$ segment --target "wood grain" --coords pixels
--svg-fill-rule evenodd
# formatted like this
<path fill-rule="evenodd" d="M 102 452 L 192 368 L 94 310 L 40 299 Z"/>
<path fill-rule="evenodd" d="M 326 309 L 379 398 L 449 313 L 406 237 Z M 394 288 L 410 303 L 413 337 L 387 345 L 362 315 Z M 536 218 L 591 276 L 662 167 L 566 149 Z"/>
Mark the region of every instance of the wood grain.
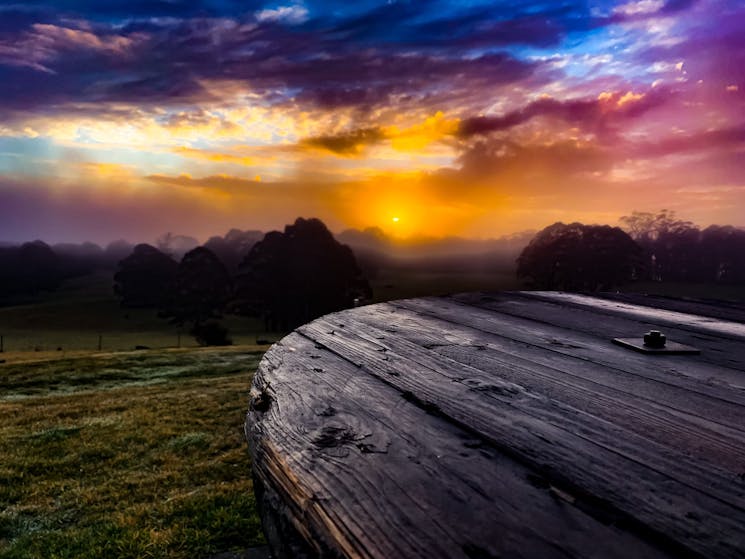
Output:
<path fill-rule="evenodd" d="M 710 347 L 729 347 L 735 358 L 700 359 L 696 356 L 646 356 L 603 342 L 607 330 L 621 327 L 644 328 L 649 315 L 625 301 L 618 315 L 601 299 L 594 314 L 592 298 L 567 301 L 567 317 L 554 317 L 566 303 L 550 294 L 516 294 L 419 299 L 363 307 L 327 316 L 307 324 L 271 348 L 262 361 L 254 381 L 246 429 L 257 479 L 271 497 L 272 517 L 282 517 L 316 557 L 691 557 L 740 558 L 745 546 L 745 373 L 737 368 L 739 333 L 734 322 L 712 327 L 706 318 L 680 328 L 665 314 L 672 331 L 711 338 Z"/>

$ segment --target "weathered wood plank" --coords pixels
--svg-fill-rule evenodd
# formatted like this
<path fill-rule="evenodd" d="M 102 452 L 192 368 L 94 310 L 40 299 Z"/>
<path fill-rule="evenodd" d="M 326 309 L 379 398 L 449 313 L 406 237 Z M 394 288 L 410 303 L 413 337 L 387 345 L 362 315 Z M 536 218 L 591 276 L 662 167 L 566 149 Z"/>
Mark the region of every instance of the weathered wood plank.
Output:
<path fill-rule="evenodd" d="M 687 360 L 689 356 L 667 356 L 663 359 L 631 352 L 589 334 L 569 332 L 561 328 L 522 318 L 502 315 L 491 310 L 462 306 L 457 302 L 445 299 L 419 299 L 393 303 L 396 308 L 407 309 L 418 314 L 412 320 L 416 321 L 421 314 L 480 332 L 501 351 L 518 356 L 527 356 L 535 362 L 562 370 L 565 374 L 578 376 L 592 382 L 628 393 L 630 398 L 646 398 L 655 400 L 692 415 L 701 415 L 710 420 L 739 429 L 743 428 L 742 411 L 745 406 L 745 383 L 741 372 L 705 363 L 697 363 L 693 368 Z"/>
<path fill-rule="evenodd" d="M 447 320 L 430 316 L 424 317 L 414 312 L 392 306 L 375 305 L 355 313 L 354 321 L 366 325 L 367 334 L 377 333 L 375 339 L 385 341 L 385 347 L 390 350 L 401 346 L 400 339 L 407 341 L 401 349 L 405 352 L 414 351 L 420 345 L 483 372 L 483 382 L 498 378 L 524 386 L 530 385 L 547 398 L 579 408 L 596 407 L 596 415 L 615 422 L 626 429 L 632 428 L 636 419 L 637 434 L 652 438 L 660 444 L 674 444 L 677 449 L 686 441 L 689 445 L 686 452 L 716 466 L 729 464 L 732 472 L 739 474 L 745 464 L 745 406 L 739 406 L 666 385 L 650 387 L 650 383 L 644 379 L 618 371 L 612 371 L 589 362 L 522 344 L 463 325 L 454 318 L 454 312 L 449 313 Z M 396 328 L 395 335 L 379 329 L 380 324 L 386 324 L 386 329 Z"/>
<path fill-rule="evenodd" d="M 626 316 L 641 320 L 673 325 L 690 331 L 708 333 L 738 339 L 745 340 L 745 324 L 711 317 L 657 308 L 646 307 L 618 301 L 614 301 L 575 293 L 551 292 L 526 292 L 518 292 L 524 296 L 559 303 L 566 307 L 573 305 L 590 308 L 598 314 L 608 314 L 614 316 Z"/>
<path fill-rule="evenodd" d="M 598 391 L 576 379 L 558 378 L 561 372 L 518 357 L 501 359 L 492 351 L 481 351 L 474 347 L 435 343 L 428 346 L 448 359 L 442 359 L 445 367 L 455 353 L 464 359 L 453 359 L 461 364 L 473 357 L 469 374 L 451 378 L 479 392 L 490 391 L 495 380 L 505 380 L 538 399 L 529 404 L 553 408 L 571 405 L 571 416 L 578 410 L 587 413 L 590 408 L 596 414 L 578 418 L 576 429 L 589 428 L 595 420 L 596 441 L 610 447 L 620 440 L 633 440 L 633 436 L 645 438 L 624 451 L 643 463 L 642 454 L 650 455 L 653 462 L 645 464 L 734 505 L 745 505 L 742 492 L 732 495 L 733 481 L 737 481 L 745 460 L 745 439 L 742 430 L 724 428 L 703 419 L 675 413 L 650 401 L 629 401 L 615 390 Z M 406 355 L 419 352 L 422 333 L 428 329 L 428 321 L 419 320 L 413 337 L 418 338 L 413 344 L 405 340 L 409 333 L 397 313 L 384 316 L 388 328 L 397 328 L 396 334 L 387 334 L 373 325 L 377 323 L 374 317 L 368 322 L 360 311 L 355 316 L 355 323 L 363 322 L 364 333 L 360 337 L 369 336 L 386 350 L 386 355 Z M 451 340 L 455 330 L 438 323 L 436 327 Z M 559 426 L 571 426 L 576 419 L 560 415 Z M 337 330 L 335 335 L 347 338 L 349 327 L 342 332 Z M 689 455 L 700 459 L 695 462 Z"/>
<path fill-rule="evenodd" d="M 604 317 L 584 317 L 585 331 L 573 330 L 543 319 L 542 310 L 538 310 L 527 300 L 515 301 L 505 294 L 477 302 L 462 302 L 460 296 L 451 299 L 443 298 L 414 299 L 395 302 L 394 305 L 434 316 L 444 317 L 457 312 L 459 319 L 463 324 L 552 352 L 588 361 L 613 370 L 620 370 L 658 382 L 675 386 L 739 405 L 745 405 L 745 375 L 739 370 L 703 361 L 703 355 L 689 356 L 646 356 L 611 344 L 611 336 L 602 332 Z M 626 324 L 624 328 L 644 328 L 643 323 Z M 459 309 L 452 307 L 459 304 L 463 306 Z M 524 316 L 530 308 L 530 316 Z"/>
<path fill-rule="evenodd" d="M 738 344 L 745 343 L 745 338 L 741 339 L 702 329 L 701 324 L 673 323 L 669 315 L 654 321 L 654 310 L 625 304 L 623 310 L 615 313 L 607 306 L 610 302 L 597 299 L 599 308 L 595 308 L 590 305 L 591 298 L 584 299 L 586 305 L 576 302 L 564 303 L 538 293 L 522 292 L 492 300 L 472 294 L 463 294 L 452 297 L 460 302 L 497 311 L 502 314 L 539 321 L 568 330 L 594 335 L 605 343 L 614 337 L 642 337 L 643 333 L 651 328 L 664 330 L 668 335 L 668 339 L 696 347 L 702 351 L 695 361 L 687 360 L 691 363 L 706 362 L 734 369 L 739 373 L 745 369 L 745 352 L 734 351 Z M 721 322 L 714 319 L 705 319 L 713 324 L 739 326 L 738 324 Z M 691 317 L 680 313 L 672 313 L 684 317 Z"/>
<path fill-rule="evenodd" d="M 662 551 L 615 526 L 607 526 L 581 511 L 570 496 L 491 447 L 487 442 L 402 398 L 402 392 L 299 334 L 292 334 L 270 349 L 261 364 L 252 388 L 253 405 L 245 424 L 256 471 L 262 482 L 281 495 L 288 516 L 321 556 L 370 557 L 595 557 L 664 557 Z"/>
<path fill-rule="evenodd" d="M 551 336 L 535 336 L 535 331 L 531 329 L 532 338 L 524 336 L 515 330 L 502 328 L 491 320 L 494 313 L 476 309 L 467 309 L 468 317 L 458 320 L 456 316 L 465 311 L 456 303 L 439 300 L 434 310 L 429 301 L 417 301 L 415 309 L 409 310 L 407 302 L 395 303 L 390 306 L 376 305 L 364 313 L 355 314 L 355 320 L 377 324 L 385 323 L 388 329 L 404 329 L 406 337 L 426 347 L 460 345 L 467 344 L 479 350 L 489 349 L 501 353 L 510 364 L 513 360 L 526 360 L 555 370 L 569 378 L 575 377 L 597 390 L 612 389 L 630 400 L 644 399 L 691 416 L 698 417 L 739 430 L 745 429 L 745 398 L 738 404 L 721 398 L 731 396 L 727 390 L 696 392 L 699 385 L 695 380 L 681 384 L 668 382 L 674 372 L 666 368 L 669 363 L 662 361 L 643 361 L 637 366 L 624 363 L 625 369 L 605 363 L 601 366 L 582 355 L 572 355 L 570 345 L 580 347 L 584 342 L 576 338 L 572 344 L 562 343 Z M 421 321 L 423 312 L 429 320 Z M 400 311 L 395 315 L 384 315 L 395 311 Z"/>
<path fill-rule="evenodd" d="M 736 557 L 744 543 L 736 528 L 742 518 L 740 508 L 703 494 L 659 471 L 644 465 L 655 458 L 646 447 L 607 439 L 609 425 L 591 421 L 592 417 L 577 410 L 532 393 L 526 387 L 491 378 L 488 390 L 476 390 L 462 382 L 466 377 L 483 378 L 483 371 L 427 352 L 421 345 L 403 354 L 395 353 L 371 336 L 369 324 L 356 329 L 349 313 L 340 321 L 341 315 L 331 316 L 305 326 L 299 330 L 334 351 L 349 357 L 363 370 L 414 396 L 426 406 L 433 406 L 456 423 L 476 430 L 505 452 L 512 452 L 527 464 L 546 472 L 559 484 L 565 483 L 567 491 L 593 502 L 603 502 L 611 512 L 631 523 L 637 520 L 645 527 L 659 535 L 666 534 L 686 548 L 707 556 Z M 707 539 L 698 520 L 705 517 L 716 544 Z M 659 493 L 664 486 L 664 496 Z"/>
<path fill-rule="evenodd" d="M 690 314 L 719 319 L 732 322 L 745 323 L 745 303 L 729 301 L 721 301 L 673 298 L 668 296 L 651 295 L 635 293 L 604 293 L 596 294 L 599 298 L 622 302 L 634 305 L 638 305 Z"/>

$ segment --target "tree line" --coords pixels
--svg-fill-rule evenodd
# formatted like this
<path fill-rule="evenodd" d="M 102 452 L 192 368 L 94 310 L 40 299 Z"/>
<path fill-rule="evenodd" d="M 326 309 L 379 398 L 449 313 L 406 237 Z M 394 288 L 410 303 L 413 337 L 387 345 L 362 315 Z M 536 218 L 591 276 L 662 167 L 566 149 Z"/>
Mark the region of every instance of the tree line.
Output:
<path fill-rule="evenodd" d="M 155 246 L 117 241 L 103 248 L 91 243 L 48 245 L 38 240 L 18 246 L 0 246 L 0 303 L 15 303 L 43 291 L 56 289 L 64 280 L 100 269 L 114 270 L 114 289 L 124 307 L 158 308 L 160 315 L 178 324 L 189 325 L 192 333 L 205 343 L 227 340 L 227 333 L 214 320 L 226 312 L 262 318 L 267 331 L 287 331 L 318 316 L 354 305 L 356 301 L 370 299 L 372 291 L 358 260 L 348 245 L 339 243 L 319 219 L 298 219 L 282 231 L 269 232 L 230 230 L 224 237 L 214 236 L 200 247 L 194 238 L 167 234 L 158 239 Z M 556 223 L 537 233 L 517 257 L 517 273 L 531 288 L 576 291 L 612 290 L 629 281 L 745 283 L 745 230 L 730 226 L 713 225 L 703 229 L 677 218 L 673 212 L 664 210 L 656 213 L 635 212 L 620 219 L 622 227 Z"/>
<path fill-rule="evenodd" d="M 56 289 L 67 279 L 86 275 L 101 269 L 113 270 L 121 259 L 131 252 L 132 245 L 123 240 L 115 241 L 103 248 L 93 243 L 84 243 L 80 244 L 62 243 L 51 246 L 39 240 L 24 243 L 19 246 L 0 246 L 0 303 L 9 304 L 19 303 L 42 292 Z"/>
<path fill-rule="evenodd" d="M 539 232 L 518 257 L 517 275 L 528 282 L 529 286 L 538 289 L 576 291 L 591 291 L 612 290 L 625 283 L 636 280 L 668 282 L 745 283 L 745 230 L 731 226 L 712 225 L 702 230 L 690 222 L 678 219 L 673 211 L 663 210 L 657 213 L 635 212 L 620 219 L 624 228 L 596 225 L 555 223 Z"/>
<path fill-rule="evenodd" d="M 362 274 L 351 249 L 337 241 L 320 220 L 300 218 L 280 232 L 269 232 L 260 240 L 250 243 L 250 235 L 227 234 L 236 243 L 212 241 L 186 252 L 179 262 L 158 248 L 145 244 L 136 245 L 132 253 L 121 261 L 114 276 L 115 290 L 123 306 L 158 308 L 161 315 L 178 324 L 189 324 L 191 333 L 201 342 L 209 345 L 229 343 L 226 330 L 213 320 L 225 312 L 262 318 L 268 331 L 286 331 L 324 314 L 353 306 L 355 302 L 372 296 L 370 285 Z M 234 255 L 228 246 L 242 245 L 248 250 L 233 268 Z M 220 251 L 229 258 L 221 259 L 215 254 Z M 216 252 L 210 245 L 219 247 Z"/>

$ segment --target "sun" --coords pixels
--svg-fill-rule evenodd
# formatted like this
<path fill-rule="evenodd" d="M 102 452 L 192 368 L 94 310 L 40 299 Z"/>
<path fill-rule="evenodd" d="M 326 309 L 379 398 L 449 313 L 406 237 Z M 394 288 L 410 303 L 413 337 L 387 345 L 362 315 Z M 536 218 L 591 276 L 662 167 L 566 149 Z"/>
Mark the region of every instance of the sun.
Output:
<path fill-rule="evenodd" d="M 391 218 L 394 223 L 398 223 L 400 220 L 400 218 L 396 216 L 395 216 Z"/>

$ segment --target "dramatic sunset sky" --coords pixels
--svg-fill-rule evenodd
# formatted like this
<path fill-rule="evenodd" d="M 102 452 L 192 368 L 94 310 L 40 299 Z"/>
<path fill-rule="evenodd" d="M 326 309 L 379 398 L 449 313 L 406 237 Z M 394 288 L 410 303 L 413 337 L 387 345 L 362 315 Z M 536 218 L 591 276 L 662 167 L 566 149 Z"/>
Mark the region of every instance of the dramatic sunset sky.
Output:
<path fill-rule="evenodd" d="M 42 0 L 0 3 L 0 241 L 150 240 L 167 231 L 205 238 L 232 228 L 269 230 L 302 216 L 323 218 L 332 230 L 376 226 L 393 235 L 494 237 L 563 220 L 613 224 L 633 210 L 670 209 L 702 226 L 712 223 L 745 225 L 745 3 L 741 0 L 640 0 L 631 2 L 370 0 L 257 2 L 250 0 Z"/>

